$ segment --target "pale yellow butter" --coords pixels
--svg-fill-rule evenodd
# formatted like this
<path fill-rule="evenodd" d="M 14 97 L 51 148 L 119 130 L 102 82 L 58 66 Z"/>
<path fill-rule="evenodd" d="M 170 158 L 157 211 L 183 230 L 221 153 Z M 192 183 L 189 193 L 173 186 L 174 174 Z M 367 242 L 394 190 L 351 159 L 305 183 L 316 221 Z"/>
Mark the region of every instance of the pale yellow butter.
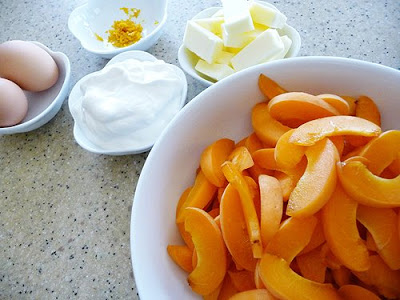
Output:
<path fill-rule="evenodd" d="M 200 59 L 196 65 L 195 70 L 217 81 L 218 81 L 234 73 L 234 70 L 226 64 L 217 64 L 219 63 L 210 64 L 205 61 Z"/>

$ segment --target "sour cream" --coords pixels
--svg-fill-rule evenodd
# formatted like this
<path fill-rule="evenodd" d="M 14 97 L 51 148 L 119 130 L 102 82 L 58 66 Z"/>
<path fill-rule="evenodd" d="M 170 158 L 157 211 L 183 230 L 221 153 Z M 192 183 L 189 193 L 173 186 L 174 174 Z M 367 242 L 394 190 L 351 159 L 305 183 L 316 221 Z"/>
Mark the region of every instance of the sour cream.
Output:
<path fill-rule="evenodd" d="M 183 72 L 177 67 L 161 60 L 149 61 L 141 61 L 134 59 L 129 59 L 108 65 L 103 69 L 84 78 L 81 82 L 79 88 L 79 99 L 69 106 L 77 126 L 88 141 L 101 150 L 112 151 L 127 151 L 145 146 L 151 146 L 163 130 L 183 105 L 186 97 L 186 82 Z"/>

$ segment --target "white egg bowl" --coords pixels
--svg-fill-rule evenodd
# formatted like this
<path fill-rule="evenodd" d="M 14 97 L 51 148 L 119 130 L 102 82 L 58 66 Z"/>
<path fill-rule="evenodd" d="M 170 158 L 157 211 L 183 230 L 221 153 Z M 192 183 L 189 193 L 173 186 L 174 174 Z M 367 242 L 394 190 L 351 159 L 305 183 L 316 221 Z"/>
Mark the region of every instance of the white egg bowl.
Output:
<path fill-rule="evenodd" d="M 195 70 L 195 67 L 199 58 L 198 56 L 189 50 L 182 44 L 178 51 L 178 60 L 180 65 L 184 71 L 192 77 L 199 81 L 206 86 L 209 86 L 215 83 L 216 81 Z M 301 38 L 297 30 L 287 24 L 281 29 L 277 29 L 280 35 L 287 35 L 292 41 L 292 45 L 285 57 L 286 58 L 296 57 L 298 55 L 301 45 Z M 205 18 L 209 18 L 223 8 L 221 7 L 211 7 L 202 11 L 193 17 L 192 20 Z M 278 10 L 275 6 L 267 2 L 261 1 L 255 1 L 269 7 Z"/>
<path fill-rule="evenodd" d="M 76 117 L 71 107 L 81 103 L 83 95 L 81 89 L 81 84 L 90 77 L 100 72 L 98 71 L 89 74 L 80 79 L 71 90 L 68 102 L 70 111 L 74 119 L 74 127 L 73 132 L 75 140 L 81 147 L 90 152 L 98 154 L 115 155 L 124 155 L 142 153 L 151 149 L 158 137 L 159 136 L 155 136 L 153 141 L 140 144 L 133 148 L 121 150 L 106 150 L 98 146 L 92 142 L 87 137 L 77 121 Z M 111 59 L 106 65 L 107 66 L 129 59 L 135 59 L 141 61 L 155 61 L 158 59 L 147 52 L 137 50 L 133 50 L 119 54 Z M 183 71 L 179 69 L 179 74 L 183 92 L 179 104 L 179 108 L 181 108 L 185 105 L 187 94 L 187 83 L 185 75 Z"/>
<path fill-rule="evenodd" d="M 28 132 L 37 129 L 48 122 L 57 114 L 69 92 L 71 71 L 70 62 L 67 56 L 61 52 L 55 52 L 39 42 L 31 41 L 33 43 L 46 51 L 55 61 L 59 70 L 59 77 L 56 83 L 48 89 L 40 92 L 23 91 L 28 100 L 28 111 L 26 116 L 19 124 L 8 127 L 0 127 L 0 135 Z"/>
<path fill-rule="evenodd" d="M 187 274 L 176 265 L 167 254 L 166 248 L 168 244 L 183 244 L 175 223 L 175 215 L 176 205 L 182 192 L 193 184 L 202 151 L 215 140 L 225 137 L 238 141 L 252 132 L 251 119 L 251 109 L 255 104 L 266 100 L 258 88 L 258 76 L 263 73 L 279 83 L 283 87 L 290 91 L 303 91 L 315 94 L 330 93 L 353 96 L 368 95 L 375 100 L 381 112 L 383 130 L 400 129 L 399 113 L 400 109 L 400 71 L 380 65 L 351 59 L 328 57 L 300 57 L 296 58 L 279 60 L 255 66 L 232 75 L 206 89 L 186 105 L 164 131 L 152 149 L 143 168 L 137 185 L 133 203 L 131 219 L 131 255 L 136 284 L 141 299 L 202 299 L 192 291 L 187 282 Z"/>
<path fill-rule="evenodd" d="M 111 58 L 120 53 L 131 50 L 146 50 L 156 43 L 160 36 L 167 19 L 167 0 L 115 0 L 111 1 L 103 0 L 89 0 L 88 2 L 74 10 L 70 15 L 68 22 L 68 27 L 71 32 L 80 42 L 83 48 L 90 52 L 105 58 Z M 123 20 L 128 18 L 127 14 L 120 9 L 124 7 L 140 9 L 140 13 L 137 19 L 133 19 L 136 23 L 140 23 L 143 27 L 142 38 L 137 42 L 126 47 L 118 48 L 107 42 L 107 35 L 106 31 L 110 29 L 114 21 Z M 96 34 L 103 38 L 105 41 L 100 41 L 96 38 Z"/>

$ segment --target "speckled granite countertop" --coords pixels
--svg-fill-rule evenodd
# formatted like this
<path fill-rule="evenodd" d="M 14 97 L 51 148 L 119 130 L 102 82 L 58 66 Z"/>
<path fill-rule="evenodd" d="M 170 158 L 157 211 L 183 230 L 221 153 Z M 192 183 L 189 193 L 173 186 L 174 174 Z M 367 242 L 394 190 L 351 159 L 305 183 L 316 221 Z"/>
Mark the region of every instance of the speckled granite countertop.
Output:
<path fill-rule="evenodd" d="M 94 155 L 80 148 L 73 139 L 72 130 L 73 124 L 66 100 L 61 110 L 53 120 L 41 128 L 29 133 L 0 137 L 0 299 L 138 299 L 130 258 L 129 234 L 131 207 L 136 184 L 147 154 L 117 157 Z M 350 0 L 322 1 L 276 0 L 272 2 L 288 16 L 289 23 L 298 29 L 302 37 L 301 55 L 325 55 L 349 57 L 375 62 L 396 68 L 400 68 L 400 2 L 396 0 Z M 85 51 L 67 29 L 67 20 L 71 11 L 84 1 L 44 1 L 0 0 L 0 42 L 15 39 L 39 41 L 55 51 L 64 52 L 70 58 L 72 70 L 72 85 L 84 75 L 102 68 L 107 61 Z M 177 64 L 177 51 L 182 39 L 186 20 L 204 8 L 219 5 L 219 1 L 193 0 L 187 1 L 169 0 L 169 19 L 160 41 L 148 51 L 154 55 L 170 63 Z M 205 88 L 188 76 L 188 101 Z"/>

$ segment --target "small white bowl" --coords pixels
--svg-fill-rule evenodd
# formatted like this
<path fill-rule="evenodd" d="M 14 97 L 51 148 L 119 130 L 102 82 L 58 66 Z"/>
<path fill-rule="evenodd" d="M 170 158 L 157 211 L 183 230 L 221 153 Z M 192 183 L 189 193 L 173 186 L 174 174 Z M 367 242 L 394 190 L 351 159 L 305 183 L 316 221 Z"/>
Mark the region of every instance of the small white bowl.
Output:
<path fill-rule="evenodd" d="M 217 81 L 212 80 L 208 77 L 200 73 L 195 70 L 195 66 L 198 60 L 198 58 L 194 53 L 189 50 L 182 44 L 178 51 L 178 60 L 180 65 L 185 72 L 205 85 L 210 86 Z M 297 30 L 287 24 L 281 29 L 277 29 L 280 35 L 287 35 L 292 41 L 292 45 L 285 57 L 286 58 L 296 57 L 298 55 L 301 45 L 301 38 Z M 202 11 L 193 17 L 192 20 L 206 18 L 210 17 L 223 8 L 221 7 L 211 7 Z M 275 6 L 269 3 L 262 1 L 255 1 L 269 7 L 278 10 Z"/>
<path fill-rule="evenodd" d="M 145 152 L 151 149 L 158 137 L 154 137 L 154 140 L 150 143 L 146 143 L 128 150 L 105 150 L 92 143 L 85 135 L 76 121 L 73 111 L 71 107 L 80 101 L 82 97 L 81 84 L 89 77 L 101 71 L 97 71 L 85 76 L 78 81 L 72 89 L 68 100 L 69 108 L 75 122 L 73 132 L 76 142 L 83 148 L 90 152 L 98 154 L 115 155 L 115 156 L 120 155 L 136 154 Z M 137 50 L 133 50 L 119 54 L 110 60 L 105 67 L 109 65 L 129 59 L 135 59 L 141 61 L 154 61 L 158 59 L 147 52 Z M 180 71 L 181 82 L 183 90 L 179 106 L 181 108 L 185 105 L 187 93 L 187 81 L 184 72 L 179 69 Z"/>
<path fill-rule="evenodd" d="M 69 88 L 71 71 L 70 62 L 67 56 L 61 52 L 54 52 L 44 45 L 38 42 L 30 41 L 31 42 L 43 49 L 53 58 L 56 63 L 59 70 L 59 77 L 56 83 L 48 89 L 40 92 L 35 92 L 23 91 L 28 100 L 28 110 L 27 114 L 21 123 L 13 126 L 0 128 L 0 135 L 28 132 L 37 129 L 48 122 L 57 114 L 69 92 Z"/>
<path fill-rule="evenodd" d="M 129 2 L 122 0 L 115 0 L 111 1 L 103 0 L 89 0 L 87 3 L 75 9 L 71 14 L 68 20 L 68 27 L 72 34 L 80 41 L 83 48 L 90 52 L 105 58 L 111 58 L 120 53 L 131 50 L 146 50 L 156 43 L 160 36 L 167 19 L 167 0 L 137 0 Z M 140 13 L 136 21 L 141 24 L 143 28 L 143 36 L 138 42 L 126 47 L 118 48 L 107 42 L 107 36 L 106 31 L 110 29 L 114 21 L 127 19 L 129 17 L 120 9 L 124 7 L 140 9 Z M 95 34 L 99 35 L 105 41 L 99 41 Z"/>

